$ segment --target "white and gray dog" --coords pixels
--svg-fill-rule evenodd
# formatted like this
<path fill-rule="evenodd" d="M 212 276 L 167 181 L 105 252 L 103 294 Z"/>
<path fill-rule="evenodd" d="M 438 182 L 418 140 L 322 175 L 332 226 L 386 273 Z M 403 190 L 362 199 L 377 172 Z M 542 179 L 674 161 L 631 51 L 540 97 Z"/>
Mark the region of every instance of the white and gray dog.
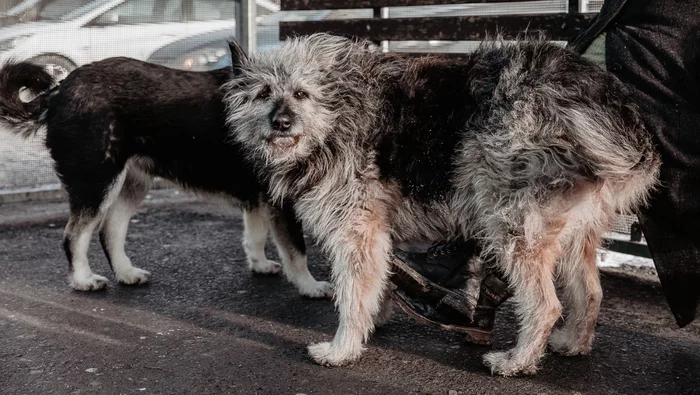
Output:
<path fill-rule="evenodd" d="M 289 40 L 279 51 L 234 59 L 234 68 L 240 70 L 227 85 L 228 122 L 236 126 L 235 139 L 246 146 L 269 182 L 271 196 L 278 201 L 294 199 L 296 212 L 330 255 L 340 323 L 333 341 L 309 346 L 311 357 L 322 365 L 340 365 L 358 358 L 372 329 L 387 318 L 389 262 L 394 241 L 477 238 L 484 253 L 505 273 L 515 293 L 521 326 L 516 346 L 512 350 L 488 353 L 483 359 L 494 374 L 511 375 L 534 373 L 547 345 L 564 356 L 589 353 L 602 295 L 596 264 L 596 250 L 616 211 L 627 212 L 642 204 L 656 182 L 660 160 L 634 106 L 628 102 L 623 85 L 614 77 L 573 53 L 541 39 L 506 42 L 497 39 L 486 43 L 462 61 L 434 57 L 410 58 L 376 52 L 366 43 L 323 34 Z M 568 312 L 562 327 L 551 331 L 564 310 L 555 292 L 555 279 L 560 283 Z"/>

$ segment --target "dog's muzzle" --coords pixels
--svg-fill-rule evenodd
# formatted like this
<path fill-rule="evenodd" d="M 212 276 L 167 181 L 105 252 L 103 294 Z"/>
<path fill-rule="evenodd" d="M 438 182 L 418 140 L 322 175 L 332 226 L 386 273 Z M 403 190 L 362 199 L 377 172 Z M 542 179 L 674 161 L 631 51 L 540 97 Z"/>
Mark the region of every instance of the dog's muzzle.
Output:
<path fill-rule="evenodd" d="M 268 143 L 269 144 L 277 148 L 286 149 L 291 148 L 297 145 L 301 137 L 301 134 L 291 132 L 294 118 L 293 115 L 286 106 L 283 105 L 276 110 L 271 120 L 271 124 L 272 132 L 267 139 Z"/>
<path fill-rule="evenodd" d="M 297 145 L 301 138 L 301 134 L 278 133 L 274 133 L 267 138 L 267 142 L 271 145 L 280 148 L 284 149 L 291 148 Z"/>

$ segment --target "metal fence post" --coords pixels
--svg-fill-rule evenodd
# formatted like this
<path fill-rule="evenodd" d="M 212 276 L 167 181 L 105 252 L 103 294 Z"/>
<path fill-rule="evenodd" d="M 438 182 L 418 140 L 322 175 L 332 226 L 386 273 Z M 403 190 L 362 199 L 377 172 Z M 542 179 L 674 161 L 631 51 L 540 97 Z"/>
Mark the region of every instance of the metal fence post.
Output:
<path fill-rule="evenodd" d="M 384 7 L 380 9 L 380 18 L 384 19 L 389 18 L 389 9 L 388 7 Z M 382 50 L 384 52 L 389 52 L 389 41 L 385 40 L 381 42 Z"/>
<path fill-rule="evenodd" d="M 567 3 L 567 9 L 568 13 L 573 14 L 577 14 L 581 12 L 580 3 L 579 5 L 579 0 L 568 0 Z"/>
<path fill-rule="evenodd" d="M 236 0 L 235 5 L 235 9 L 237 17 L 236 26 L 236 37 L 238 42 L 247 54 L 255 50 L 256 46 L 256 4 L 255 0 Z"/>
<path fill-rule="evenodd" d="M 373 18 L 384 19 L 389 17 L 389 7 L 374 7 L 373 10 Z M 382 48 L 382 52 L 389 52 L 389 42 L 385 40 L 381 41 L 373 41 Z"/>

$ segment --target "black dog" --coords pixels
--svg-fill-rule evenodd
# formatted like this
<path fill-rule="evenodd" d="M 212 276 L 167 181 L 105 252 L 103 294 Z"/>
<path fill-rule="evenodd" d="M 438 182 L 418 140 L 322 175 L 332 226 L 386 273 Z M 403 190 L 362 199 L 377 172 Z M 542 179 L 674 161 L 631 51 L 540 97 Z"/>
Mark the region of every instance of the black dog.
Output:
<path fill-rule="evenodd" d="M 88 262 L 87 252 L 92 231 L 99 226 L 101 244 L 118 281 L 125 284 L 140 284 L 148 281 L 150 273 L 132 265 L 123 248 L 130 219 L 149 190 L 153 177 L 159 177 L 173 181 L 187 189 L 222 197 L 243 208 L 245 226 L 244 245 L 251 271 L 277 274 L 281 265 L 266 259 L 264 250 L 269 224 L 282 261 L 285 274 L 304 296 L 329 297 L 332 291 L 329 283 L 315 280 L 308 271 L 302 229 L 288 204 L 283 209 L 269 206 L 264 199 L 266 189 L 255 177 L 253 166 L 244 159 L 239 143 L 232 141 L 226 123 L 220 88 L 231 76 L 231 70 L 224 69 L 207 72 L 189 72 L 176 70 L 127 58 L 111 58 L 78 68 L 57 85 L 55 79 L 45 68 L 26 62 L 5 65 L 0 71 L 0 122 L 14 132 L 29 136 L 46 127 L 46 144 L 55 162 L 55 169 L 69 195 L 70 216 L 64 235 L 64 248 L 71 265 L 71 287 L 77 290 L 97 290 L 106 287 L 107 279 L 92 272 Z M 31 102 L 22 102 L 19 95 L 23 87 L 36 96 Z"/>

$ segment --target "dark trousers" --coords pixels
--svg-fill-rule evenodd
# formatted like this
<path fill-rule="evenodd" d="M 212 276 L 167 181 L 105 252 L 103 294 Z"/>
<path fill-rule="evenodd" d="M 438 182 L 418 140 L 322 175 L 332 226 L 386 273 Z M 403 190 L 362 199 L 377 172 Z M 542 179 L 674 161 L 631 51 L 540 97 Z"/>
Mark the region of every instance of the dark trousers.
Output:
<path fill-rule="evenodd" d="M 582 52 L 594 37 L 602 32 L 606 32 L 606 66 L 627 86 L 642 112 L 647 127 L 653 133 L 662 161 L 659 187 L 653 194 L 649 205 L 640 212 L 639 218 L 667 300 L 679 325 L 685 326 L 700 314 L 700 63 L 700 0 L 611 0 L 606 2 L 597 19 L 587 31 L 571 42 L 572 48 Z"/>

